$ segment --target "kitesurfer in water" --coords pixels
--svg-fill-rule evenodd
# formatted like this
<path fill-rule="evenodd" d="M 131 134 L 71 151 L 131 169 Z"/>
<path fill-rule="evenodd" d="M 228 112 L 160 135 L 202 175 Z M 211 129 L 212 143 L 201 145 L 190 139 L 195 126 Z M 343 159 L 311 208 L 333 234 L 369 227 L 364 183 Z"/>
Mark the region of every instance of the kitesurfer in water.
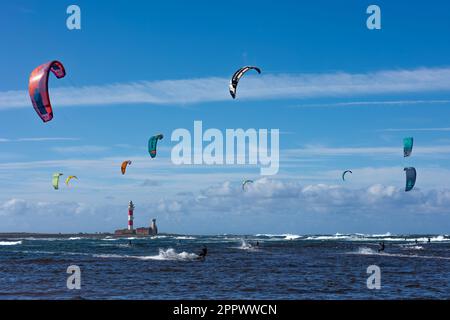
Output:
<path fill-rule="evenodd" d="M 200 255 L 198 255 L 201 260 L 204 260 L 207 254 L 207 248 L 208 247 L 204 246 L 199 254 Z"/>
<path fill-rule="evenodd" d="M 256 242 L 256 247 L 259 247 L 259 241 Z"/>
<path fill-rule="evenodd" d="M 385 248 L 385 244 L 384 241 L 379 243 L 380 247 L 378 250 L 378 252 L 383 252 Z"/>

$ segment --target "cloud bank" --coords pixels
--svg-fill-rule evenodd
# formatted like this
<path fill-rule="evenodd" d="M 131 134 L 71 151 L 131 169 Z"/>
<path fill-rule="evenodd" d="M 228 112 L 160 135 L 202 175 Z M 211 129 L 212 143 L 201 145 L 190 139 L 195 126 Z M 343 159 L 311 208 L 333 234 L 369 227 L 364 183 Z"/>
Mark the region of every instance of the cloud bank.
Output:
<path fill-rule="evenodd" d="M 391 70 L 367 73 L 347 73 L 343 72 L 318 74 L 271 74 L 259 76 L 250 75 L 239 85 L 238 94 L 240 99 L 249 99 L 254 100 L 282 98 L 308 98 L 341 97 L 368 95 L 450 91 L 450 68 L 422 68 L 409 70 Z M 158 105 L 171 104 L 178 105 L 222 101 L 231 99 L 227 91 L 229 78 L 208 77 L 195 79 L 152 81 L 145 81 L 130 83 L 120 83 L 97 86 L 54 88 L 51 93 L 53 103 L 59 107 L 70 106 L 93 106 L 122 104 L 126 105 L 135 104 L 154 104 Z M 27 91 L 8 91 L 0 92 L 0 110 L 29 107 L 30 103 Z"/>
<path fill-rule="evenodd" d="M 422 191 L 416 188 L 413 192 L 405 193 L 403 188 L 378 184 L 371 185 L 367 187 L 358 189 L 350 189 L 339 185 L 319 184 L 303 185 L 299 183 L 278 181 L 263 178 L 250 185 L 245 193 L 241 188 L 228 182 L 205 189 L 199 195 L 189 194 L 182 200 L 162 200 L 157 208 L 161 212 L 173 212 L 194 213 L 202 211 L 215 212 L 227 212 L 231 214 L 265 214 L 269 212 L 281 214 L 324 213 L 332 214 L 367 213 L 376 213 L 389 211 L 397 213 L 417 213 L 421 214 L 438 213 L 450 214 L 450 189 Z"/>
<path fill-rule="evenodd" d="M 198 192 L 190 192 L 174 195 L 150 203 L 139 203 L 138 215 L 141 224 L 146 224 L 150 218 L 154 217 L 163 222 L 165 232 L 194 232 L 207 234 L 213 232 L 230 232 L 243 230 L 254 231 L 256 221 L 263 221 L 270 225 L 272 229 L 258 223 L 259 231 L 267 232 L 271 230 L 297 232 L 304 228 L 325 232 L 350 231 L 354 232 L 369 231 L 386 231 L 386 229 L 369 229 L 376 223 L 393 231 L 392 227 L 423 231 L 427 222 L 432 222 L 434 228 L 447 228 L 450 212 L 450 189 L 436 189 L 424 191 L 416 189 L 406 194 L 402 188 L 386 185 L 376 184 L 358 189 L 350 189 L 340 185 L 322 184 L 305 184 L 267 179 L 263 178 L 248 186 L 247 191 L 243 192 L 240 185 L 227 182 L 215 185 Z M 86 231 L 86 222 L 94 217 L 101 218 L 102 224 L 91 225 L 89 231 L 98 231 L 92 228 L 102 228 L 100 231 L 111 231 L 122 226 L 126 221 L 126 206 L 106 207 L 73 202 L 41 202 L 14 198 L 0 202 L 0 215 L 5 222 L 5 226 L 12 225 L 17 227 L 30 223 L 34 229 L 51 228 L 53 221 L 67 222 L 71 231 Z M 331 230 L 329 221 L 333 221 L 332 227 L 337 229 Z M 348 227 L 357 221 L 354 228 Z M 412 224 L 416 228 L 408 229 Z"/>

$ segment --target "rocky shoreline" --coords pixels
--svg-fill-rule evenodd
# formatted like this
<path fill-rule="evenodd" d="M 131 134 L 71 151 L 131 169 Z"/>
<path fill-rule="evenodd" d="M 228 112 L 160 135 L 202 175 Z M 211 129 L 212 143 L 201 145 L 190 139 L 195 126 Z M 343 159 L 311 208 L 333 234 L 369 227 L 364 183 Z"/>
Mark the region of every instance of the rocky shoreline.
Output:
<path fill-rule="evenodd" d="M 0 233 L 0 239 L 11 238 L 62 238 L 83 237 L 102 238 L 108 236 L 115 236 L 111 233 L 38 233 L 16 232 L 11 232 L 9 233 Z"/>

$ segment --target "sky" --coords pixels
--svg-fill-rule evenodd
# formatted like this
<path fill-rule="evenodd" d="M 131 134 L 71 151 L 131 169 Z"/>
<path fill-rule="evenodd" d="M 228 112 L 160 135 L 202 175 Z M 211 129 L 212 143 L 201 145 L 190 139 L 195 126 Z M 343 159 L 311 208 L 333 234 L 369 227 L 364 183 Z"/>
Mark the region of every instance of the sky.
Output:
<path fill-rule="evenodd" d="M 0 36 L 4 43 L 0 55 L 0 232 L 109 232 L 126 227 L 128 200 L 135 202 L 135 226 L 147 226 L 152 218 L 156 218 L 161 232 L 193 234 L 235 234 L 404 233 L 448 233 L 450 222 L 450 46 L 448 41 L 450 4 L 445 1 L 352 1 L 194 1 L 18 1 L 3 4 L 0 13 Z M 279 129 L 280 165 L 277 175 L 261 176 L 259 165 L 174 165 L 170 152 L 177 142 L 171 140 L 171 133 L 180 128 L 194 132 L 194 121 L 202 121 L 203 129 Z M 62 80 L 50 75 L 49 85 L 54 114 L 53 121 L 44 124 L 34 111 L 27 92 L 28 77 L 34 68 L 55 58 L 64 64 L 67 74 Z M 251 71 L 240 80 L 236 101 L 230 98 L 227 85 L 233 72 L 247 64 L 262 68 L 261 76 Z M 368 30 L 366 7 L 376 3 L 381 9 L 381 30 Z M 68 30 L 66 8 L 74 3 L 81 8 L 81 30 Z M 55 171 L 79 177 L 68 187 L 52 190 L 51 177 Z M 404 167 L 415 166 L 418 174 L 415 188 L 406 194 Z M 148 138 L 163 132 L 156 159 L 150 158 L 147 149 Z M 414 149 L 411 157 L 403 158 L 402 140 L 414 136 Z M 125 176 L 120 173 L 120 163 L 133 160 Z M 246 178 L 255 181 L 243 193 L 241 185 Z M 353 170 L 345 182 L 340 178 L 343 170 Z"/>

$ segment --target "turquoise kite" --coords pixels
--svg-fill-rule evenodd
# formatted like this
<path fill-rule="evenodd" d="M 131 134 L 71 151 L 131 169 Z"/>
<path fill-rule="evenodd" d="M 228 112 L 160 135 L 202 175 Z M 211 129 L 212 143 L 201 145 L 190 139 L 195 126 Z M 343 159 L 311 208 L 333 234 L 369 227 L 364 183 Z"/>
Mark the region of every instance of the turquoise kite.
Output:
<path fill-rule="evenodd" d="M 407 137 L 403 139 L 404 151 L 404 157 L 407 157 L 411 155 L 413 148 L 413 137 Z"/>
<path fill-rule="evenodd" d="M 158 140 L 162 140 L 163 139 L 163 135 L 162 134 L 158 134 L 158 135 L 153 136 L 149 139 L 148 144 L 148 150 L 151 157 L 151 158 L 155 158 L 157 153 L 157 144 Z"/>

